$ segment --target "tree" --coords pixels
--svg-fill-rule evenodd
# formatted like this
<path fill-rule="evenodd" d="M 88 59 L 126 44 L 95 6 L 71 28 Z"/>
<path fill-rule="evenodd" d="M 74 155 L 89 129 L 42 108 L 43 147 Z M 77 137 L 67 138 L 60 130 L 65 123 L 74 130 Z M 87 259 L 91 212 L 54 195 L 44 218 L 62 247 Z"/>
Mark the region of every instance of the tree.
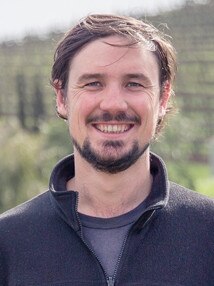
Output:
<path fill-rule="evenodd" d="M 39 75 L 35 75 L 34 80 L 34 87 L 32 103 L 33 111 L 33 129 L 34 131 L 38 131 L 39 130 L 39 126 L 42 120 L 44 119 L 45 115 L 45 107 L 43 97 L 44 99 L 44 97 L 41 86 L 41 81 Z"/>
<path fill-rule="evenodd" d="M 16 79 L 16 86 L 18 98 L 17 105 L 17 115 L 20 125 L 22 129 L 27 129 L 26 120 L 26 87 L 25 78 L 23 74 L 17 74 Z"/>

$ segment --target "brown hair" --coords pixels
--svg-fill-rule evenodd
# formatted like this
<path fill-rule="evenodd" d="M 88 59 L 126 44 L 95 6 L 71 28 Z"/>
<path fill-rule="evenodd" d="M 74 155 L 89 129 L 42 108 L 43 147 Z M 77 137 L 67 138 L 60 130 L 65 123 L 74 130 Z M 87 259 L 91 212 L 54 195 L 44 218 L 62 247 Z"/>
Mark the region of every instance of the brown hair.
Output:
<path fill-rule="evenodd" d="M 59 43 L 54 54 L 54 63 L 52 68 L 51 83 L 56 89 L 65 89 L 67 85 L 70 63 L 77 52 L 85 45 L 97 39 L 106 37 L 108 36 L 117 35 L 125 37 L 130 40 L 130 44 L 140 43 L 144 43 L 148 49 L 152 51 L 156 55 L 160 70 L 160 84 L 161 88 L 164 88 L 164 83 L 168 80 L 171 84 L 174 79 L 176 71 L 176 62 L 175 51 L 169 40 L 168 40 L 166 35 L 161 32 L 149 23 L 131 17 L 114 15 L 96 14 L 86 17 L 66 33 L 65 35 Z M 163 119 L 158 124 L 158 131 L 160 130 L 163 124 Z M 168 107 L 167 114 L 172 108 L 173 107 Z M 59 86 L 59 80 L 61 84 Z"/>

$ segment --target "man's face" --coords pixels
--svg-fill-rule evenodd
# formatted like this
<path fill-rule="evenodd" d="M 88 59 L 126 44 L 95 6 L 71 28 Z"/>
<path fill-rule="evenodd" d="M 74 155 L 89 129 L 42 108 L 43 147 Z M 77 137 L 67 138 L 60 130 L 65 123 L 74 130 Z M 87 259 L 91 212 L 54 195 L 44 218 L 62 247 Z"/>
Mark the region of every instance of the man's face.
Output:
<path fill-rule="evenodd" d="M 94 167 L 104 172 L 115 173 L 127 169 L 130 165 L 134 164 L 147 148 L 154 135 L 159 113 L 165 109 L 168 98 L 168 93 L 160 99 L 160 88 L 159 69 L 157 60 L 154 54 L 141 44 L 126 46 L 129 42 L 125 39 L 118 36 L 111 36 L 93 41 L 82 48 L 71 61 L 67 88 L 65 98 L 60 90 L 57 91 L 57 102 L 58 110 L 62 115 L 67 117 L 71 136 L 74 144 L 75 150 Z"/>

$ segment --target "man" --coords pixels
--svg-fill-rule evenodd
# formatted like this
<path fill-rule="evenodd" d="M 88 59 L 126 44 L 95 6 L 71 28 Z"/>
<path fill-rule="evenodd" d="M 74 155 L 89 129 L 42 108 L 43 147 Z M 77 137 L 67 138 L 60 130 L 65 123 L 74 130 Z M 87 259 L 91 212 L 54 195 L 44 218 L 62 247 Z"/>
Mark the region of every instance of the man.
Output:
<path fill-rule="evenodd" d="M 50 179 L 50 186 L 48 191 L 2 215 L 0 222 L 0 285 L 37 285 L 41 286 L 54 285 L 60 286 L 121 285 L 204 285 L 211 286 L 214 282 L 214 219 L 214 202 L 209 199 L 168 181 L 165 165 L 161 158 L 149 152 L 149 146 L 160 130 L 170 108 L 169 103 L 176 66 L 174 49 L 168 40 L 152 26 L 134 18 L 111 15 L 91 15 L 84 19 L 67 33 L 57 47 L 52 72 L 52 81 L 56 94 L 57 111 L 59 116 L 67 120 L 74 148 L 74 154 L 63 159 L 55 166 Z"/>

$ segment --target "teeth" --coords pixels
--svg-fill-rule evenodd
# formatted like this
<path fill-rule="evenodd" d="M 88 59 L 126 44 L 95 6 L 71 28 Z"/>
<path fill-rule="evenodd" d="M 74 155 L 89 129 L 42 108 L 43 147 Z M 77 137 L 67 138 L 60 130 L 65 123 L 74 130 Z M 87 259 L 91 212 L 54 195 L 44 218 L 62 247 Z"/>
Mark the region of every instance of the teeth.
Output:
<path fill-rule="evenodd" d="M 109 125 L 99 124 L 101 125 L 96 125 L 96 128 L 101 131 L 105 133 L 122 133 L 128 130 L 129 129 L 129 125 Z"/>

